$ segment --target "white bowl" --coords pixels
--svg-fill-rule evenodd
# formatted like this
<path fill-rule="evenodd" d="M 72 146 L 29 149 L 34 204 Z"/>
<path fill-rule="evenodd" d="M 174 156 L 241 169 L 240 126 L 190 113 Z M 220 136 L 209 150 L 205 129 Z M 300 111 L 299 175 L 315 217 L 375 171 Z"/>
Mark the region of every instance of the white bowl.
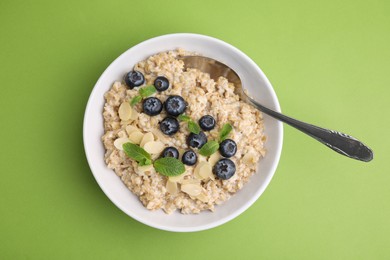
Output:
<path fill-rule="evenodd" d="M 181 33 L 161 36 L 147 40 L 129 49 L 112 62 L 98 80 L 90 96 L 85 112 L 83 134 L 84 144 L 86 155 L 89 165 L 96 180 L 103 191 L 115 205 L 132 218 L 152 227 L 168 231 L 183 232 L 199 231 L 212 228 L 223 224 L 233 219 L 243 212 L 255 202 L 263 192 L 271 180 L 278 164 L 281 152 L 283 135 L 282 123 L 264 115 L 265 133 L 268 138 L 266 143 L 267 155 L 260 161 L 257 172 L 243 188 L 230 199 L 221 205 L 217 206 L 215 212 L 205 211 L 195 215 L 184 215 L 177 212 L 170 215 L 165 214 L 162 210 L 156 211 L 150 211 L 145 208 L 134 194 L 130 192 L 112 170 L 108 169 L 104 161 L 104 148 L 100 137 L 104 134 L 102 111 L 104 103 L 104 93 L 109 90 L 113 82 L 121 79 L 125 73 L 131 70 L 136 63 L 156 53 L 179 48 L 200 53 L 205 56 L 213 58 L 226 64 L 236 71 L 242 79 L 242 83 L 255 98 L 263 104 L 277 111 L 281 110 L 275 93 L 270 83 L 262 71 L 251 59 L 238 49 L 220 40 L 202 35 Z"/>

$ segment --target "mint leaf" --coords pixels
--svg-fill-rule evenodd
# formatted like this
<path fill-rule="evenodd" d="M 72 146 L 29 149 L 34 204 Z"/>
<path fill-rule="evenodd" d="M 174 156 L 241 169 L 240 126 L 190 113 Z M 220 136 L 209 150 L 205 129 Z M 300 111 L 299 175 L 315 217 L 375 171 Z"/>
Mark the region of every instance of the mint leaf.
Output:
<path fill-rule="evenodd" d="M 199 155 L 200 154 L 204 156 L 209 156 L 216 152 L 219 148 L 219 143 L 217 141 L 211 140 L 204 144 L 199 151 Z"/>
<path fill-rule="evenodd" d="M 131 99 L 130 104 L 132 106 L 133 106 L 138 103 L 142 100 L 142 97 L 138 95 L 136 96 L 135 97 Z"/>
<path fill-rule="evenodd" d="M 188 122 L 188 127 L 190 132 L 197 134 L 199 134 L 200 130 L 200 128 L 198 124 L 191 120 L 189 121 Z"/>
<path fill-rule="evenodd" d="M 225 124 L 224 124 L 222 128 L 219 136 L 220 142 L 221 142 L 226 139 L 232 130 L 233 128 L 231 124 L 227 123 Z"/>
<path fill-rule="evenodd" d="M 139 162 L 139 166 L 151 165 L 152 163 L 152 161 L 148 159 L 145 159 Z"/>
<path fill-rule="evenodd" d="M 178 116 L 178 119 L 181 121 L 187 122 L 191 120 L 191 118 L 189 116 L 182 114 Z"/>
<path fill-rule="evenodd" d="M 165 158 L 160 158 L 156 160 L 155 160 L 153 165 L 156 171 L 165 176 L 177 176 L 185 172 L 185 167 L 183 163 L 179 160 L 175 158 L 171 157 L 163 157 Z"/>
<path fill-rule="evenodd" d="M 141 165 L 139 166 L 146 165 L 150 165 L 151 163 L 151 155 L 144 150 L 144 149 L 137 145 L 129 142 L 122 145 L 123 148 L 126 155 L 136 161 Z"/>
<path fill-rule="evenodd" d="M 147 86 L 142 88 L 140 88 L 139 92 L 141 96 L 142 97 L 144 98 L 149 96 L 155 93 L 156 92 L 156 88 L 152 85 Z"/>

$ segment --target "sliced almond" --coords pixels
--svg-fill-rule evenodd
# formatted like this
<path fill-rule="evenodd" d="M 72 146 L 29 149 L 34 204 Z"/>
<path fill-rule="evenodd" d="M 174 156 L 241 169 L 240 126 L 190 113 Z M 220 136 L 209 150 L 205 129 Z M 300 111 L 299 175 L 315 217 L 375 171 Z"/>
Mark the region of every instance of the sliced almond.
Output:
<path fill-rule="evenodd" d="M 200 175 L 200 171 L 201 167 L 209 163 L 206 161 L 202 161 L 204 162 L 199 162 L 195 168 L 194 171 L 194 177 L 199 180 L 201 180 L 204 178 Z"/>
<path fill-rule="evenodd" d="M 169 181 L 172 182 L 176 182 L 180 183 L 182 181 L 185 174 L 180 174 L 182 175 L 174 176 L 169 177 Z"/>
<path fill-rule="evenodd" d="M 154 141 L 154 137 L 153 133 L 149 132 L 145 134 L 142 139 L 140 143 L 140 146 L 143 147 L 144 147 L 144 146 L 147 142 Z"/>
<path fill-rule="evenodd" d="M 152 171 L 154 167 L 152 166 L 154 165 L 146 165 L 142 166 L 138 166 L 137 168 L 137 172 L 139 173 L 143 173 Z"/>
<path fill-rule="evenodd" d="M 120 128 L 120 123 L 115 121 L 114 122 L 110 122 L 112 123 L 110 124 L 112 129 L 115 129 L 113 130 L 118 129 Z"/>
<path fill-rule="evenodd" d="M 126 137 L 127 137 L 127 135 L 125 131 L 124 130 L 120 130 L 117 132 L 117 136 L 121 138 Z"/>
<path fill-rule="evenodd" d="M 200 167 L 196 167 L 194 171 L 194 177 L 198 180 L 202 180 L 203 179 L 202 175 L 201 177 L 199 173 Z"/>
<path fill-rule="evenodd" d="M 221 157 L 220 153 L 219 152 L 215 152 L 217 153 L 212 154 L 208 160 L 209 164 L 212 166 L 214 166 L 216 163 Z"/>
<path fill-rule="evenodd" d="M 142 132 L 138 131 L 133 131 L 135 132 L 132 132 L 129 136 L 130 141 L 135 144 L 139 144 L 141 141 L 144 135 Z"/>
<path fill-rule="evenodd" d="M 173 195 L 176 195 L 178 192 L 178 187 L 176 182 L 167 181 L 166 186 L 167 192 Z"/>
<path fill-rule="evenodd" d="M 196 200 L 197 199 L 205 203 L 206 203 L 210 200 L 209 199 L 207 195 L 207 193 L 205 189 L 202 189 L 202 190 L 200 194 L 196 196 Z"/>
<path fill-rule="evenodd" d="M 118 111 L 119 117 L 122 121 L 126 121 L 130 119 L 132 115 L 132 109 L 129 103 L 130 102 L 124 101 L 120 106 Z"/>
<path fill-rule="evenodd" d="M 129 138 L 125 137 L 121 137 L 123 138 L 117 138 L 114 142 L 114 146 L 119 150 L 123 150 L 123 144 L 130 142 Z"/>
<path fill-rule="evenodd" d="M 120 124 L 120 125 L 125 127 L 131 123 L 131 120 L 126 121 L 122 121 L 121 119 Z"/>
<path fill-rule="evenodd" d="M 145 151 L 151 154 L 158 154 L 162 152 L 165 146 L 162 142 L 158 141 L 152 141 L 145 143 L 145 145 L 143 147 Z"/>
<path fill-rule="evenodd" d="M 201 185 L 200 184 L 200 180 L 196 179 L 183 179 L 181 182 L 182 185 L 191 184 Z"/>
<path fill-rule="evenodd" d="M 192 184 L 188 183 L 190 184 L 182 184 L 181 187 L 181 191 L 185 192 L 186 193 L 191 196 L 198 196 L 202 191 L 202 187 L 200 185 L 196 184 Z"/>
<path fill-rule="evenodd" d="M 243 162 L 247 164 L 251 164 L 255 163 L 256 159 L 255 153 L 253 152 L 247 152 L 249 153 L 245 154 L 243 158 L 242 157 Z"/>
<path fill-rule="evenodd" d="M 130 118 L 131 120 L 135 120 L 138 119 L 139 113 L 133 108 L 131 108 L 132 110 Z"/>
<path fill-rule="evenodd" d="M 201 179 L 206 179 L 211 177 L 212 175 L 212 168 L 210 164 L 208 163 L 206 163 L 202 165 L 199 170 L 199 175 L 203 178 Z"/>
<path fill-rule="evenodd" d="M 160 129 L 154 128 L 150 131 L 156 136 L 157 140 L 161 140 L 160 141 L 167 139 L 166 138 L 163 133 L 162 133 Z"/>
<path fill-rule="evenodd" d="M 136 126 L 131 125 L 127 125 L 129 126 L 126 126 L 126 131 L 129 136 L 132 132 L 136 131 L 140 131 L 139 130 Z"/>
<path fill-rule="evenodd" d="M 207 158 L 199 154 L 198 155 L 198 162 L 207 162 Z"/>

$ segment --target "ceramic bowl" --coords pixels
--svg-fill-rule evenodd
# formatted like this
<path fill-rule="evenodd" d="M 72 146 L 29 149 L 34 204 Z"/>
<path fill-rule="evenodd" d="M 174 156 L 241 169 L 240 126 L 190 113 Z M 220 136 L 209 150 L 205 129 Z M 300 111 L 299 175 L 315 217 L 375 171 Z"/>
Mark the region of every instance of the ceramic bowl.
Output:
<path fill-rule="evenodd" d="M 83 134 L 85 151 L 90 168 L 98 184 L 110 200 L 120 209 L 131 217 L 149 226 L 163 230 L 179 232 L 190 232 L 208 229 L 221 225 L 240 215 L 256 201 L 264 191 L 272 179 L 278 164 L 282 148 L 283 128 L 281 123 L 265 115 L 264 117 L 265 131 L 267 138 L 266 147 L 267 153 L 260 161 L 256 172 L 245 186 L 227 201 L 215 207 L 215 212 L 206 211 L 192 215 L 185 215 L 178 212 L 168 215 L 161 210 L 157 211 L 150 211 L 146 209 L 135 195 L 131 193 L 111 169 L 107 168 L 104 159 L 105 151 L 101 139 L 104 132 L 102 111 L 104 104 L 104 93 L 109 90 L 114 82 L 122 79 L 123 75 L 132 69 L 136 63 L 147 58 L 152 55 L 161 52 L 181 48 L 221 61 L 236 71 L 240 77 L 244 86 L 255 99 L 272 109 L 280 112 L 280 108 L 277 97 L 269 81 L 258 65 L 240 50 L 221 40 L 207 36 L 195 34 L 180 33 L 160 36 L 142 42 L 126 51 L 111 63 L 98 80 L 90 96 L 85 112 Z"/>

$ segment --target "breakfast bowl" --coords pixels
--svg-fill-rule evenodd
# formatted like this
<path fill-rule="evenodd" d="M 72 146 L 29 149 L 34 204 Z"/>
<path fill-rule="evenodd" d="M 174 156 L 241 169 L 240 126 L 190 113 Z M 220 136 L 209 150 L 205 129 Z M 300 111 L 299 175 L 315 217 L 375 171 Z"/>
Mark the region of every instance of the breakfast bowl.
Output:
<path fill-rule="evenodd" d="M 169 214 L 161 210 L 150 211 L 143 205 L 138 197 L 130 191 L 118 176 L 107 165 L 105 161 L 105 148 L 102 141 L 102 137 L 105 133 L 103 111 L 105 104 L 105 93 L 110 90 L 114 83 L 122 80 L 124 75 L 133 69 L 136 64 L 155 54 L 175 50 L 179 48 L 197 54 L 215 59 L 229 66 L 240 76 L 243 86 L 253 98 L 268 107 L 276 111 L 280 111 L 280 107 L 275 93 L 269 81 L 255 62 L 238 49 L 220 40 L 207 36 L 195 34 L 180 33 L 160 36 L 145 41 L 129 49 L 112 62 L 99 78 L 89 98 L 84 117 L 83 137 L 86 156 L 92 172 L 97 182 L 103 191 L 112 202 L 127 215 L 140 222 L 158 229 L 176 232 L 191 232 L 209 229 L 223 224 L 238 216 L 251 206 L 262 194 L 270 182 L 277 168 L 282 148 L 283 132 L 282 123 L 266 115 L 262 116 L 266 141 L 264 145 L 265 155 L 257 162 L 256 171 L 250 178 L 248 182 L 227 200 L 210 210 L 205 210 L 195 214 L 184 214 L 177 210 Z"/>

